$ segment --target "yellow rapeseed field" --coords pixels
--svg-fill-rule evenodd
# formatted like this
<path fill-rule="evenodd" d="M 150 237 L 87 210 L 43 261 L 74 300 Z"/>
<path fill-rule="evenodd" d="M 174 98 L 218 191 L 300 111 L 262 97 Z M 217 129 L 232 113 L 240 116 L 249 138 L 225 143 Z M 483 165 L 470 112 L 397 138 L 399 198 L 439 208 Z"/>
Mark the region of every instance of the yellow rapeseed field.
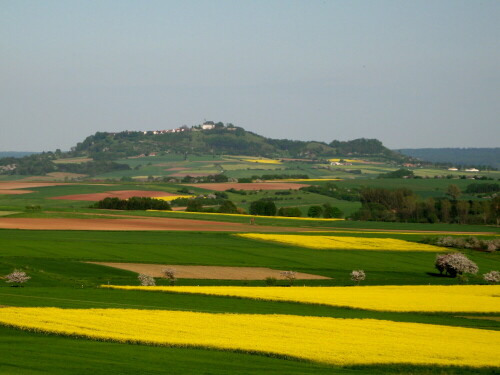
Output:
<path fill-rule="evenodd" d="M 437 252 L 442 252 L 443 248 L 431 245 L 416 243 L 397 239 L 387 238 L 352 237 L 336 236 L 318 236 L 279 234 L 243 233 L 235 235 L 242 237 L 251 239 L 271 241 L 290 245 L 315 249 L 334 250 L 367 250 L 390 251 L 414 251 Z"/>
<path fill-rule="evenodd" d="M 465 285 L 443 286 L 369 286 L 347 287 L 294 287 L 290 288 L 278 287 L 250 287 L 228 286 L 181 286 L 171 287 L 163 286 L 151 287 L 129 286 L 101 286 L 119 289 L 157 291 L 177 293 L 188 293 L 240 297 L 254 299 L 297 302 L 356 308 L 370 310 L 408 312 L 467 312 L 500 313 L 500 285 Z"/>
<path fill-rule="evenodd" d="M 159 197 L 155 198 L 158 199 L 166 201 L 171 201 L 180 198 L 195 198 L 195 196 L 191 195 L 175 195 L 171 196 Z"/>
<path fill-rule="evenodd" d="M 482 366 L 500 366 L 500 332 L 468 328 L 366 319 L 343 319 L 286 315 L 234 314 L 218 314 L 178 311 L 115 309 L 77 309 L 8 307 L 0 309 L 0 323 L 24 329 L 99 339 L 160 345 L 197 346 L 227 350 L 239 350 L 247 352 L 268 353 L 339 365 L 360 364 L 384 364 L 397 363 Z"/>

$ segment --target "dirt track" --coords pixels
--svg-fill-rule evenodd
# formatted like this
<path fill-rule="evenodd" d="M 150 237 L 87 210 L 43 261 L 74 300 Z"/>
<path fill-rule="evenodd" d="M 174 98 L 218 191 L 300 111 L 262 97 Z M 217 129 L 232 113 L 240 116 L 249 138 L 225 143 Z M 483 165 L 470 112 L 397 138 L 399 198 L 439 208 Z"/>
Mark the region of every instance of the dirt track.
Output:
<path fill-rule="evenodd" d="M 289 190 L 287 189 L 297 190 L 302 187 L 311 186 L 307 184 L 292 183 L 286 182 L 265 182 L 261 183 L 215 183 L 193 184 L 185 184 L 183 185 L 201 188 L 209 190 L 222 191 L 233 188 L 237 190 Z"/>
<path fill-rule="evenodd" d="M 295 232 L 311 230 L 311 228 L 276 227 L 234 223 L 185 219 L 161 218 L 152 217 L 148 218 L 101 219 L 43 218 L 7 218 L 0 217 L 0 228 L 7 229 L 50 230 L 97 230 L 120 231 L 217 231 L 240 232 Z"/>
<path fill-rule="evenodd" d="M 162 269 L 169 268 L 175 269 L 177 278 L 198 279 L 238 280 L 263 280 L 270 276 L 278 279 L 282 278 L 280 274 L 281 271 L 268 268 L 258 267 L 233 267 L 211 266 L 195 266 L 173 265 L 146 264 L 134 263 L 121 263 L 99 262 L 87 262 L 89 263 L 107 266 L 144 274 L 154 277 L 162 277 Z M 328 279 L 330 278 L 318 275 L 296 272 L 296 279 Z"/>

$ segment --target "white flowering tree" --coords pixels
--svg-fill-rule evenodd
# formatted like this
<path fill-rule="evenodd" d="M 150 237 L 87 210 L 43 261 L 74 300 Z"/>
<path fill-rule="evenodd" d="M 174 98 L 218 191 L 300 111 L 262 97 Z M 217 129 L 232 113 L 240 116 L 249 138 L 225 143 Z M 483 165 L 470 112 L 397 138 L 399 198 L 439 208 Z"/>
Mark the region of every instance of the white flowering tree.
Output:
<path fill-rule="evenodd" d="M 177 280 L 176 273 L 177 275 L 177 271 L 175 269 L 171 268 L 166 268 L 162 270 L 163 277 L 169 280 L 169 284 L 172 286 L 174 286 Z"/>
<path fill-rule="evenodd" d="M 29 276 L 23 271 L 15 269 L 13 272 L 5 276 L 6 282 L 12 284 L 12 286 L 20 286 L 27 281 L 32 278 Z"/>
<path fill-rule="evenodd" d="M 351 280 L 354 281 L 359 287 L 360 282 L 366 279 L 366 275 L 364 271 L 365 270 L 353 270 L 350 275 L 351 276 Z"/>
<path fill-rule="evenodd" d="M 143 274 L 139 274 L 138 278 L 140 282 L 141 286 L 155 286 L 156 284 L 155 279 L 151 276 Z"/>
<path fill-rule="evenodd" d="M 281 277 L 287 280 L 288 280 L 290 286 L 292 286 L 294 284 L 296 277 L 296 272 L 292 271 L 283 271 L 281 272 L 280 273 Z"/>
<path fill-rule="evenodd" d="M 441 274 L 444 272 L 450 276 L 455 277 L 460 276 L 464 274 L 477 274 L 478 270 L 478 266 L 472 261 L 463 254 L 461 253 L 452 253 L 448 254 L 437 255 L 435 263 L 435 267 L 439 270 Z"/>
<path fill-rule="evenodd" d="M 483 279 L 487 282 L 491 284 L 496 284 L 500 282 L 500 272 L 498 271 L 490 271 L 489 273 L 483 274 Z"/>

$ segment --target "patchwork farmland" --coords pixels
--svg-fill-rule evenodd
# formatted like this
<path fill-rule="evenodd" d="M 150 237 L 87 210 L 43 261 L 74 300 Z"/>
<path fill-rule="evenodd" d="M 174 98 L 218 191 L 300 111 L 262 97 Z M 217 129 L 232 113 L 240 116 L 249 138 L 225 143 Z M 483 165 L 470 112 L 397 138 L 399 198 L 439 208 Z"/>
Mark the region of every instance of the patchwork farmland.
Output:
<path fill-rule="evenodd" d="M 430 374 L 495 373 L 500 367 L 498 356 L 500 337 L 499 287 L 482 276 L 500 268 L 498 252 L 475 248 L 467 244 L 496 244 L 500 231 L 495 225 L 345 220 L 362 206 L 358 200 L 340 199 L 300 188 L 335 184 L 343 193 L 367 183 L 388 188 L 406 186 L 404 180 L 339 180 L 332 174 L 318 178 L 257 182 L 193 183 L 131 180 L 39 181 L 0 181 L 0 347 L 6 355 L 0 361 L 0 373 L 51 374 L 165 373 L 180 374 L 368 374 L 397 373 Z M 302 161 L 238 157 L 219 161 L 231 175 L 255 173 L 244 168 L 282 168 Z M 95 205 L 104 199 L 127 201 L 135 197 L 154 198 L 169 202 L 175 210 L 99 209 Z M 477 267 L 478 271 L 453 276 L 435 267 L 436 257 L 442 254 L 463 254 Z M 207 160 L 190 161 L 159 159 L 163 173 L 201 175 L 214 166 Z M 273 201 L 277 207 L 298 207 L 301 217 L 248 215 L 252 201 Z M 424 199 L 444 194 L 448 182 L 438 180 L 416 180 L 415 189 Z M 307 217 L 310 207 L 327 204 L 343 210 L 343 217 Z M 186 211 L 186 206 L 196 199 L 208 202 L 201 211 Z M 230 214 L 217 209 L 228 199 L 239 209 Z M 363 168 L 382 168 L 376 161 L 358 161 Z M 14 269 L 29 277 L 24 282 L 11 279 Z M 446 247 L 443 238 L 452 238 L 462 247 Z M 132 164 L 142 161 L 138 159 L 126 159 Z"/>

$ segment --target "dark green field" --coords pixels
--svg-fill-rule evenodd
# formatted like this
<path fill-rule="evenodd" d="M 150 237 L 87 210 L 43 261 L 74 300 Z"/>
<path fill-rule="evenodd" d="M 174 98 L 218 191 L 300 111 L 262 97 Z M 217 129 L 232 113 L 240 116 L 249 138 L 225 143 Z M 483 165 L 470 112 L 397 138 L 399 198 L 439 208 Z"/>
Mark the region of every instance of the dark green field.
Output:
<path fill-rule="evenodd" d="M 467 319 L 452 314 L 434 313 L 394 313 L 285 302 L 262 301 L 224 297 L 99 289 L 100 284 L 137 284 L 137 273 L 85 263 L 80 261 L 111 261 L 203 265 L 244 266 L 258 266 L 320 274 L 334 279 L 328 280 L 298 281 L 297 285 L 352 285 L 348 273 L 353 269 L 364 269 L 368 275 L 365 285 L 404 284 L 456 284 L 458 280 L 436 275 L 433 267 L 434 253 L 413 252 L 337 251 L 313 250 L 239 238 L 227 233 L 179 232 L 112 232 L 0 230 L 0 274 L 6 274 L 16 267 L 25 270 L 32 278 L 23 288 L 13 288 L 3 284 L 0 288 L 0 305 L 17 306 L 48 306 L 66 308 L 117 308 L 185 310 L 218 313 L 231 312 L 235 313 L 286 314 L 348 318 L 367 318 L 469 327 L 496 330 L 500 329 L 500 322 L 491 320 Z M 283 374 L 368 374 L 401 373 L 428 374 L 495 373 L 493 369 L 440 368 L 425 366 L 369 366 L 342 368 L 293 360 L 231 352 L 190 348 L 174 348 L 102 342 L 20 331 L 15 329 L 0 327 L 0 347 L 4 353 L 15 352 L 13 356 L 0 358 L 0 374 L 75 373 L 131 373 L 156 374 L 168 372 L 174 374 Z M 500 260 L 496 254 L 470 251 L 466 254 L 480 266 L 480 272 L 500 268 Z M 264 285 L 263 281 L 234 281 L 181 279 L 179 285 Z M 390 237 L 415 241 L 422 239 L 422 234 L 390 234 Z M 388 234 L 358 234 L 358 236 L 388 237 Z M 478 277 L 469 282 L 481 282 Z M 335 235 L 353 235 L 348 232 Z"/>

